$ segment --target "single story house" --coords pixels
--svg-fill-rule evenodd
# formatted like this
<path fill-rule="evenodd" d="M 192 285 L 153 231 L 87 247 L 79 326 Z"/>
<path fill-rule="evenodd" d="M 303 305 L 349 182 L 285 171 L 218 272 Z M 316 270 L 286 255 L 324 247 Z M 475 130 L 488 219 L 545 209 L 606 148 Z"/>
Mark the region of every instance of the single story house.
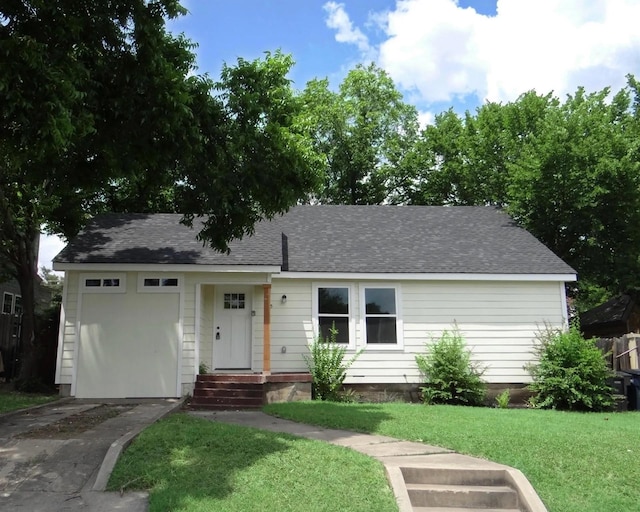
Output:
<path fill-rule="evenodd" d="M 488 366 L 484 377 L 489 383 L 509 385 L 530 381 L 523 365 L 531 360 L 535 334 L 546 324 L 556 327 L 567 326 L 566 282 L 576 280 L 576 272 L 498 208 L 486 207 L 358 206 L 296 206 L 286 214 L 258 224 L 253 235 L 231 242 L 229 254 L 215 252 L 196 240 L 195 231 L 179 223 L 180 214 L 107 214 L 96 217 L 54 260 L 54 269 L 65 272 L 56 377 L 62 394 L 87 398 L 136 397 L 178 397 L 192 392 L 201 363 L 212 371 L 270 375 L 308 371 L 303 357 L 314 338 L 334 324 L 350 353 L 365 349 L 349 371 L 346 383 L 383 386 L 398 384 L 418 385 L 422 380 L 414 359 L 430 339 L 457 325 L 473 352 L 473 358 Z"/>

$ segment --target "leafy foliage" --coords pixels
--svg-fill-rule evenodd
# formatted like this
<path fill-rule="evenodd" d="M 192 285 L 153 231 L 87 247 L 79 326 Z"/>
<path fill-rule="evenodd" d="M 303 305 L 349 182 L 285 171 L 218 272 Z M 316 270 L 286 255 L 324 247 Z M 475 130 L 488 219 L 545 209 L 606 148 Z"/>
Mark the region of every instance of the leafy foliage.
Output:
<path fill-rule="evenodd" d="M 421 389 L 424 402 L 428 404 L 437 403 L 441 404 L 480 405 L 484 400 L 486 393 L 486 385 L 481 379 L 485 369 L 480 369 L 478 365 L 472 361 L 470 351 L 466 348 L 466 344 L 458 329 L 451 331 L 444 330 L 439 339 L 430 341 L 426 346 L 426 353 L 416 355 L 417 365 L 425 379 L 425 384 Z"/>
<path fill-rule="evenodd" d="M 330 330 L 330 335 L 324 339 L 320 333 L 310 348 L 310 355 L 302 355 L 313 378 L 313 389 L 315 398 L 322 400 L 341 401 L 341 389 L 348 369 L 355 361 L 362 351 L 356 352 L 348 361 L 344 361 L 346 355 L 347 347 L 336 342 L 338 332 L 334 325 Z M 351 401 L 348 394 L 347 398 Z"/>
<path fill-rule="evenodd" d="M 314 198 L 324 203 L 343 204 L 380 204 L 387 198 L 390 185 L 390 176 L 395 173 L 403 156 L 413 143 L 418 131 L 417 112 L 414 107 L 404 103 L 392 80 L 385 71 L 372 64 L 368 66 L 358 65 L 348 73 L 337 92 L 330 91 L 328 79 L 310 81 L 300 97 L 304 103 L 304 118 L 307 124 L 308 132 L 316 150 L 324 160 L 324 182 Z"/>
<path fill-rule="evenodd" d="M 503 392 L 496 396 L 495 401 L 498 408 L 504 409 L 508 408 L 511 396 L 510 395 L 510 391 L 507 387 Z"/>
<path fill-rule="evenodd" d="M 596 346 L 594 340 L 585 340 L 577 326 L 573 324 L 567 332 L 549 328 L 539 333 L 537 351 L 538 363 L 526 366 L 534 381 L 528 388 L 536 394 L 529 401 L 534 407 L 584 411 L 600 411 L 609 409 L 613 404 L 612 389 L 608 382 L 612 374 L 601 351 Z"/>

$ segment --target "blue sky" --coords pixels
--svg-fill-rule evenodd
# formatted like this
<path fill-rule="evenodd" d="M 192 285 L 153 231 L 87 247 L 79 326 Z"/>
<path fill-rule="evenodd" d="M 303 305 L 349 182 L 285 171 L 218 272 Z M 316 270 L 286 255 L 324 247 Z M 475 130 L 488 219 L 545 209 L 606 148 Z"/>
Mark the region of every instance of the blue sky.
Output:
<path fill-rule="evenodd" d="M 281 50 L 292 55 L 296 63 L 290 77 L 300 91 L 309 79 L 328 77 L 333 87 L 337 87 L 349 70 L 357 64 L 374 62 L 389 73 L 407 102 L 417 107 L 422 125 L 432 122 L 435 115 L 451 107 L 460 113 L 473 109 L 486 100 L 507 102 L 532 89 L 543 94 L 553 91 L 560 99 L 582 85 L 590 92 L 610 86 L 615 92 L 625 85 L 625 77 L 629 72 L 640 78 L 640 31 L 636 28 L 640 15 L 640 0 L 342 0 L 182 0 L 189 14 L 167 24 L 170 31 L 184 34 L 196 44 L 198 74 L 206 73 L 217 80 L 223 63 L 233 65 L 239 57 L 250 60 L 262 57 L 265 51 Z M 51 259 L 64 245 L 56 237 L 42 237 L 39 264 L 51 268 Z"/>

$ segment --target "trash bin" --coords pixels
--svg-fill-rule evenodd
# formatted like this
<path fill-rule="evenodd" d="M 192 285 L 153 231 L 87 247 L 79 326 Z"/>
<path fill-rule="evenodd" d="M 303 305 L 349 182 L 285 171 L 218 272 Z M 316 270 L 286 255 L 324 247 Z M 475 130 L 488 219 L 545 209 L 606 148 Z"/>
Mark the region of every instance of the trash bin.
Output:
<path fill-rule="evenodd" d="M 627 388 L 628 410 L 640 410 L 640 370 L 634 369 L 628 369 L 622 371 L 630 376 L 630 382 Z"/>

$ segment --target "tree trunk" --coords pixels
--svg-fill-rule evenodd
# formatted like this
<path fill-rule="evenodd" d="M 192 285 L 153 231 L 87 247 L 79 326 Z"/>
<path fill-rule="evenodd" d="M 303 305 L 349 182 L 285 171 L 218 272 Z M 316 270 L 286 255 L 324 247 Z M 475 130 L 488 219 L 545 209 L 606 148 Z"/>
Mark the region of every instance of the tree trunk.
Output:
<path fill-rule="evenodd" d="M 18 380 L 26 383 L 38 378 L 38 357 L 35 332 L 36 328 L 35 309 L 35 291 L 37 268 L 37 253 L 39 233 L 30 233 L 19 242 L 21 259 L 16 266 L 16 277 L 20 286 L 22 297 L 22 309 L 21 347 L 20 368 Z"/>

